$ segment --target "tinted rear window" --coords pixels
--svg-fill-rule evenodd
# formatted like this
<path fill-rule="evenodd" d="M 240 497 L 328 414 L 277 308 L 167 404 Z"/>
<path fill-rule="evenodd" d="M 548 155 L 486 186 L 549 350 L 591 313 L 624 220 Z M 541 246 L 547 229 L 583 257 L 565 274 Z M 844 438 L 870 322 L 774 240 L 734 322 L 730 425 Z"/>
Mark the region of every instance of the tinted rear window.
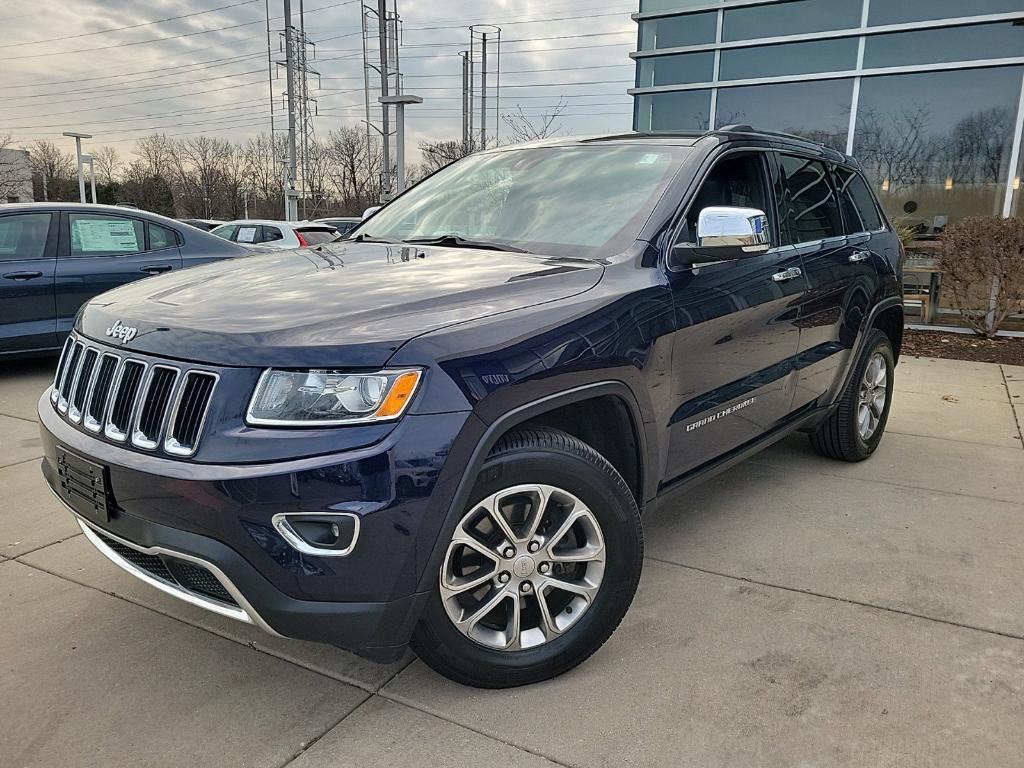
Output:
<path fill-rule="evenodd" d="M 852 232 L 861 231 L 876 231 L 883 228 L 884 224 L 876 205 L 872 194 L 861 175 L 851 170 L 839 168 L 836 175 L 839 191 L 848 230 Z"/>
<path fill-rule="evenodd" d="M 819 161 L 788 155 L 779 155 L 779 164 L 782 178 L 783 198 L 779 202 L 779 215 L 783 236 L 787 243 L 808 242 L 843 235 L 838 203 L 825 166 Z"/>

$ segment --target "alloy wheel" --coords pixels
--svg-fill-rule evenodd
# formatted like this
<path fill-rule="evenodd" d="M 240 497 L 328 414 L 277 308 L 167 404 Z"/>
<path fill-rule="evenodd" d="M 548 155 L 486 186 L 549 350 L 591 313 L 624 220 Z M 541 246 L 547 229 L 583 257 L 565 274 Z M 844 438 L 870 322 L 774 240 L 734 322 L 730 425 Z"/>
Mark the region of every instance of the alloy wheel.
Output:
<path fill-rule="evenodd" d="M 576 495 L 551 485 L 533 484 L 508 487 L 474 504 L 460 522 L 445 555 L 440 574 L 441 597 L 447 615 L 457 629 L 473 641 L 488 648 L 511 651 L 535 648 L 556 639 L 577 623 L 595 601 L 604 575 L 606 551 L 600 524 L 587 506 Z"/>
<path fill-rule="evenodd" d="M 859 435 L 864 442 L 868 441 L 876 432 L 885 408 L 888 395 L 888 373 L 886 361 L 881 352 L 875 352 L 869 359 L 861 383 L 858 396 L 857 425 Z"/>

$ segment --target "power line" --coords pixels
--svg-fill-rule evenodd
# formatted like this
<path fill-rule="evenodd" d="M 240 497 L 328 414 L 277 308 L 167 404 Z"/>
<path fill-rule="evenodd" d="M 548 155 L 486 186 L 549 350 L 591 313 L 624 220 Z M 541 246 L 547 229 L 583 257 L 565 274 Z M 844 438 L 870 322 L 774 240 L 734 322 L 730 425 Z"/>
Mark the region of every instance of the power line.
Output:
<path fill-rule="evenodd" d="M 254 3 L 261 0 L 243 0 L 235 3 L 214 8 L 171 17 L 167 17 L 151 21 L 131 25 L 51 38 L 11 43 L 0 45 L 0 49 L 67 40 L 134 29 L 193 17 Z"/>
<path fill-rule="evenodd" d="M 6 56 L 5 60 L 16 60 L 46 57 L 107 50 L 118 48 L 162 42 L 229 30 L 266 23 L 266 17 L 253 21 L 204 30 L 194 31 L 175 35 L 90 48 L 11 56 Z M 352 4 L 360 0 L 344 0 L 339 2 L 306 11 L 306 14 L 335 8 Z M 271 20 L 280 20 L 282 16 L 274 16 Z"/>

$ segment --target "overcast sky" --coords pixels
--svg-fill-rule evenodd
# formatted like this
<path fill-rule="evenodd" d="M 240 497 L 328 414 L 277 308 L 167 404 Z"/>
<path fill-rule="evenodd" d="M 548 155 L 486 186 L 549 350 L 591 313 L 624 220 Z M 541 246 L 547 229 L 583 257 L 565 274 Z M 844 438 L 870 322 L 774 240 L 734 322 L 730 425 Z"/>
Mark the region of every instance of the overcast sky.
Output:
<path fill-rule="evenodd" d="M 264 0 L 31 0 L 0 5 L 0 70 L 0 135 L 9 133 L 18 145 L 42 137 L 74 146 L 60 134 L 67 129 L 96 134 L 87 146 L 113 145 L 127 158 L 135 138 L 157 131 L 176 136 L 207 134 L 239 139 L 270 129 Z M 405 31 L 401 53 L 406 92 L 422 95 L 425 103 L 408 109 L 409 142 L 461 136 L 461 66 L 458 51 L 467 47 L 469 23 L 493 23 L 502 27 L 501 75 L 501 112 L 521 106 L 527 114 L 543 112 L 565 97 L 570 106 L 559 122 L 574 135 L 630 129 L 632 100 L 626 93 L 634 73 L 627 53 L 635 48 L 636 25 L 629 17 L 638 4 L 621 0 L 475 0 L 397 0 Z M 316 66 L 323 76 L 315 131 L 322 134 L 362 118 L 362 66 L 358 0 L 305 0 L 306 36 L 318 42 Z M 283 0 L 270 0 L 271 28 L 282 27 Z M 274 92 L 283 92 L 283 68 Z M 271 43 L 278 59 L 276 30 Z"/>

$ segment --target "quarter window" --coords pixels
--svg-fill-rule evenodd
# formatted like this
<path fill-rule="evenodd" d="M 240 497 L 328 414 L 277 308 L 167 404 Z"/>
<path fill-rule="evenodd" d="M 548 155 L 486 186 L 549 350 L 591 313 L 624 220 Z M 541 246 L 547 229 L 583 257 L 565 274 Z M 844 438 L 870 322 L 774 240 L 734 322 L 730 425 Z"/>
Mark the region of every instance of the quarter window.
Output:
<path fill-rule="evenodd" d="M 261 242 L 270 242 L 282 240 L 283 236 L 279 228 L 270 226 L 262 226 L 262 237 Z"/>
<path fill-rule="evenodd" d="M 818 161 L 787 155 L 780 155 L 779 162 L 782 186 L 778 207 L 783 239 L 787 244 L 808 242 L 843 235 L 838 202 L 829 180 L 829 174 L 824 164 Z"/>
<path fill-rule="evenodd" d="M 50 213 L 33 213 L 29 214 L 18 214 L 0 217 L 0 261 L 40 259 L 44 257 L 51 217 Z"/>
<path fill-rule="evenodd" d="M 135 254 L 144 251 L 144 223 L 133 219 L 99 215 L 71 213 L 69 217 L 71 246 L 71 255 L 77 257 Z"/>
<path fill-rule="evenodd" d="M 884 225 L 867 184 L 859 174 L 851 170 L 842 168 L 837 170 L 836 176 L 837 188 L 842 206 L 848 232 L 866 231 L 870 232 L 882 229 Z"/>
<path fill-rule="evenodd" d="M 177 238 L 175 232 L 162 226 L 150 223 L 149 226 L 150 246 L 150 250 L 155 250 L 177 246 Z"/>

